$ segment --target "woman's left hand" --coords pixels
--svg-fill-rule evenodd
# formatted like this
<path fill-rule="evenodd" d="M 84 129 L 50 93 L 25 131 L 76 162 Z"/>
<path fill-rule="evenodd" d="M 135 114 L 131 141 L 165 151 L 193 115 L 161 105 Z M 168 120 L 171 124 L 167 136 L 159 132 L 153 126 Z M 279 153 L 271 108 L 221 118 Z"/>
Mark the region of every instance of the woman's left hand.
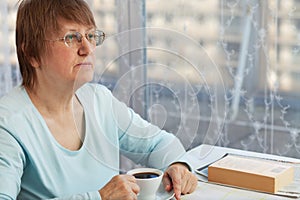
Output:
<path fill-rule="evenodd" d="M 166 191 L 170 191 L 173 189 L 175 194 L 175 198 L 178 200 L 180 199 L 181 194 L 187 194 L 191 193 L 196 190 L 197 184 L 197 178 L 193 173 L 189 171 L 186 165 L 182 163 L 175 163 L 168 167 L 168 168 L 165 172 L 163 178 L 163 183 Z"/>

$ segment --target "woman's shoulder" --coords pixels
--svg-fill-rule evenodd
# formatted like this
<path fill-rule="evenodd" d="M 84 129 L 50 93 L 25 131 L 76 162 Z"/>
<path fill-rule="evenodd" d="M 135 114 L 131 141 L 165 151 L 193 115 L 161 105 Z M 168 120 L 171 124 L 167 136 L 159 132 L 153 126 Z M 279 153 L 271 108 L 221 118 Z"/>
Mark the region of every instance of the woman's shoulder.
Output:
<path fill-rule="evenodd" d="M 16 86 L 18 87 L 13 88 L 10 92 L 0 98 L 0 117 L 2 120 L 11 118 L 13 116 L 20 114 L 21 112 L 26 113 L 26 110 L 30 104 L 30 101 L 29 101 L 25 90 L 24 87 L 20 86 Z"/>
<path fill-rule="evenodd" d="M 5 108 L 11 110 L 18 110 L 23 107 L 29 104 L 27 97 L 26 99 L 26 92 L 23 86 L 18 86 L 14 88 L 9 92 L 0 98 L 0 110 L 2 110 Z"/>

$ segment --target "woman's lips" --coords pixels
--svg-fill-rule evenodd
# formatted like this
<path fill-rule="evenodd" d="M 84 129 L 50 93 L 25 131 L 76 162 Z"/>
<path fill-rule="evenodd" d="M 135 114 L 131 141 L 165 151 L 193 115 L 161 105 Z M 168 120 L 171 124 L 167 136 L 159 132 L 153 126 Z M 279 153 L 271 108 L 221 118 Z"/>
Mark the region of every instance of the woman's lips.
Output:
<path fill-rule="evenodd" d="M 85 62 L 83 63 L 79 63 L 74 66 L 76 67 L 92 67 L 93 65 L 93 64 L 89 62 Z"/>

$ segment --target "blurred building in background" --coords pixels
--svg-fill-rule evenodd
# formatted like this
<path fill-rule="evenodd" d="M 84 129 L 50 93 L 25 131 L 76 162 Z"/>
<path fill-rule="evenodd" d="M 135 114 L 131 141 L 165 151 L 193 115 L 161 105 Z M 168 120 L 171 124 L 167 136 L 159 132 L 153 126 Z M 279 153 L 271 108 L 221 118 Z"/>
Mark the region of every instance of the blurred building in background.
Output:
<path fill-rule="evenodd" d="M 96 50 L 96 72 L 94 81 L 105 85 L 112 90 L 115 96 L 126 103 L 147 120 L 177 135 L 188 149 L 203 143 L 300 158 L 300 67 L 300 0 L 192 0 L 188 1 L 180 0 L 165 1 L 157 0 L 88 0 L 94 12 L 98 28 L 104 31 L 107 37 L 103 45 Z M 20 77 L 14 43 L 14 33 L 16 9 L 16 2 L 9 0 L 0 0 L 0 39 L 0 95 L 3 95 L 20 82 Z"/>

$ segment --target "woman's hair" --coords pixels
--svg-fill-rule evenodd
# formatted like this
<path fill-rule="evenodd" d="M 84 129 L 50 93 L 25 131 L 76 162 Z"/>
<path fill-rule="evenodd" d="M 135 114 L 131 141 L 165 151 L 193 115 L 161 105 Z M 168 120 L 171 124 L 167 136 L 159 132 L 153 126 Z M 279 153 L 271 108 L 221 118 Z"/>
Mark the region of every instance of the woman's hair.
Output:
<path fill-rule="evenodd" d="M 16 27 L 16 45 L 21 74 L 23 79 L 22 86 L 32 89 L 35 85 L 37 80 L 35 68 L 31 64 L 32 58 L 39 62 L 41 61 L 41 57 L 46 50 L 45 39 L 49 39 L 48 36 L 59 31 L 60 30 L 59 19 L 63 19 L 83 25 L 96 27 L 93 15 L 87 3 L 83 0 L 20 0 L 17 16 Z"/>

